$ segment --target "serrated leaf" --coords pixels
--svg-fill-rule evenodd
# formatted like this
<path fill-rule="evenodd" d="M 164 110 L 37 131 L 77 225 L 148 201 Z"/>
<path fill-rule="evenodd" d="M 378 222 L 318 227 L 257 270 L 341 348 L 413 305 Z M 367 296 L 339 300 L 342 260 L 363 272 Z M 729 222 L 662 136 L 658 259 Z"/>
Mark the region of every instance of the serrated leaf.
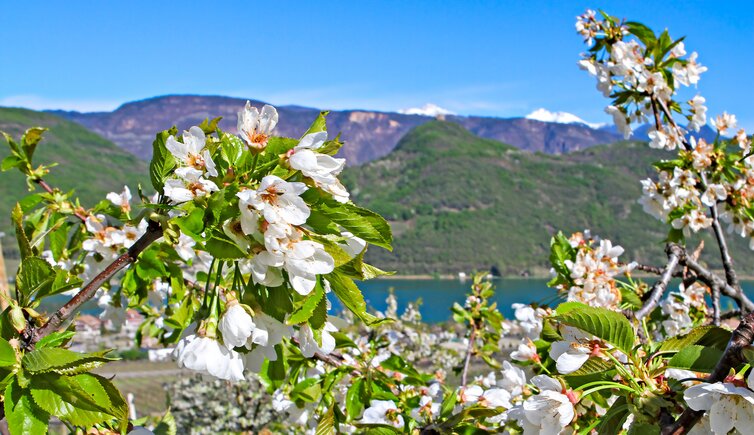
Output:
<path fill-rule="evenodd" d="M 44 132 L 48 130 L 47 128 L 35 127 L 27 130 L 22 137 L 22 147 L 28 161 L 31 163 L 33 155 L 38 144 L 41 140 Z"/>
<path fill-rule="evenodd" d="M 382 216 L 366 209 L 358 207 L 352 204 L 342 204 L 332 201 L 332 202 L 320 204 L 318 210 L 332 221 L 340 225 L 355 236 L 375 245 L 379 246 L 392 251 L 392 233 L 389 225 Z"/>
<path fill-rule="evenodd" d="M 336 271 L 327 275 L 326 278 L 329 282 L 333 291 L 340 301 L 360 319 L 369 325 L 377 323 L 385 319 L 379 319 L 370 314 L 366 310 L 366 304 L 363 295 L 352 279 L 342 275 Z"/>
<path fill-rule="evenodd" d="M 334 413 L 332 405 L 320 418 L 315 431 L 315 435 L 335 435 L 335 418 Z"/>
<path fill-rule="evenodd" d="M 23 212 L 19 203 L 16 203 L 11 215 L 15 231 L 21 257 L 22 260 L 32 256 L 33 254 L 30 243 L 23 227 Z"/>
<path fill-rule="evenodd" d="M 46 261 L 40 258 L 34 257 L 27 257 L 22 262 L 19 268 L 16 278 L 16 284 L 17 288 L 24 296 L 29 297 L 41 291 L 44 293 L 44 289 L 51 286 L 55 277 L 54 271 L 51 265 Z"/>
<path fill-rule="evenodd" d="M 9 367 L 15 365 L 17 362 L 17 355 L 14 349 L 6 339 L 0 337 L 0 367 Z"/>
<path fill-rule="evenodd" d="M 601 421 L 597 429 L 599 435 L 618 435 L 622 430 L 622 426 L 629 413 L 627 402 L 625 396 L 620 396 L 613 404 L 601 419 Z"/>
<path fill-rule="evenodd" d="M 177 435 L 177 425 L 173 416 L 169 409 L 152 431 L 154 435 Z"/>
<path fill-rule="evenodd" d="M 649 48 L 656 43 L 657 39 L 654 32 L 650 28 L 643 24 L 638 22 L 632 22 L 630 21 L 625 23 L 625 25 L 630 33 L 637 37 L 641 41 Z"/>
<path fill-rule="evenodd" d="M 658 351 L 662 352 L 669 351 L 679 351 L 691 345 L 710 346 L 721 350 L 725 349 L 731 336 L 731 332 L 718 326 L 709 325 L 697 327 L 686 334 L 681 336 L 669 338 L 660 344 Z"/>
<path fill-rule="evenodd" d="M 108 362 L 117 360 L 118 359 L 105 356 L 108 351 L 87 354 L 74 352 L 67 349 L 48 347 L 25 353 L 22 359 L 22 365 L 24 369 L 32 373 L 42 373 L 52 371 L 65 374 L 72 374 L 82 370 L 89 370 L 103 365 Z"/>
<path fill-rule="evenodd" d="M 122 398 L 112 397 L 103 385 L 105 379 L 92 374 L 81 374 L 74 376 L 64 376 L 53 373 L 47 373 L 33 376 L 29 386 L 35 404 L 49 413 L 78 426 L 88 427 L 115 418 L 122 419 L 127 417 L 127 405 L 120 402 Z"/>
<path fill-rule="evenodd" d="M 723 354 L 721 350 L 716 348 L 697 345 L 690 345 L 677 352 L 668 362 L 668 367 L 709 373 L 712 372 Z"/>
<path fill-rule="evenodd" d="M 44 337 L 37 342 L 35 348 L 38 349 L 49 347 L 59 347 L 64 343 L 69 340 L 75 335 L 75 331 L 64 331 L 60 332 L 54 332 Z"/>
<path fill-rule="evenodd" d="M 597 373 L 604 373 L 614 369 L 614 365 L 610 362 L 598 357 L 590 357 L 579 369 L 573 372 L 569 373 L 570 376 L 582 376 L 589 375 Z"/>
<path fill-rule="evenodd" d="M 162 192 L 164 187 L 165 180 L 170 174 L 176 166 L 175 160 L 172 154 L 166 149 L 166 142 L 172 131 L 162 131 L 156 135 L 153 145 L 153 149 L 152 158 L 150 162 L 150 178 L 153 186 L 157 192 Z"/>
<path fill-rule="evenodd" d="M 324 327 L 327 320 L 327 307 L 328 303 L 326 295 L 321 298 L 318 304 L 308 321 L 311 327 L 315 330 L 319 330 Z"/>
<path fill-rule="evenodd" d="M 28 390 L 22 389 L 14 378 L 8 385 L 5 390 L 4 401 L 5 418 L 11 435 L 43 434 L 47 433 L 50 414 L 37 406 L 33 401 Z"/>
<path fill-rule="evenodd" d="M 312 315 L 322 299 L 324 298 L 324 290 L 318 280 L 313 291 L 296 307 L 294 309 L 287 321 L 288 325 L 294 325 L 307 322 Z"/>
<path fill-rule="evenodd" d="M 633 328 L 628 320 L 620 313 L 603 308 L 591 307 L 584 304 L 569 302 L 560 305 L 557 310 L 558 316 L 554 318 L 560 322 L 567 325 L 572 326 L 604 340 L 623 352 L 627 354 L 631 354 L 636 341 L 636 336 Z M 567 312 L 563 313 L 564 305 L 568 308 Z"/>
<path fill-rule="evenodd" d="M 337 267 L 338 272 L 346 276 L 356 279 L 363 280 L 367 280 L 382 276 L 394 275 L 396 272 L 387 272 L 364 262 L 364 255 L 366 252 L 366 248 L 362 252 L 348 262 L 342 265 Z"/>

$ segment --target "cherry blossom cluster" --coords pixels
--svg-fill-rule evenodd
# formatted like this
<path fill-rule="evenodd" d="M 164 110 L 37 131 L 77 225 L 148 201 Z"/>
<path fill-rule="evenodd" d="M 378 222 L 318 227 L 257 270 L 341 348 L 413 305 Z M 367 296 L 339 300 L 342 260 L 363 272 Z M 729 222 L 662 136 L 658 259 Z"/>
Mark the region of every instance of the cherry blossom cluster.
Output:
<path fill-rule="evenodd" d="M 612 17 L 605 16 L 601 21 L 592 10 L 577 18 L 576 28 L 590 48 L 589 53 L 585 54 L 579 65 L 597 79 L 597 88 L 606 97 L 614 98 L 614 103 L 606 108 L 606 112 L 612 116 L 618 129 L 627 140 L 632 135 L 632 124 L 642 124 L 653 118 L 658 105 L 671 106 L 678 87 L 696 85 L 706 68 L 697 61 L 698 54 L 694 52 L 688 56 L 682 40 L 672 41 L 666 33 L 658 42 L 649 29 L 637 23 L 619 22 Z M 650 131 L 651 146 L 671 150 L 681 146 L 683 131 L 655 125 Z M 688 128 L 697 132 L 706 122 L 706 109 L 703 104 L 705 100 L 701 97 L 695 97 L 687 103 L 690 109 Z M 647 43 L 660 45 L 658 50 L 647 50 Z"/>
<path fill-rule="evenodd" d="M 618 257 L 623 254 L 624 250 L 621 246 L 613 246 L 612 241 L 605 239 L 593 238 L 587 230 L 585 233 L 575 233 L 567 240 L 573 250 L 572 258 L 566 259 L 564 265 L 568 272 L 567 283 L 563 283 L 556 286 L 559 290 L 567 295 L 567 300 L 579 302 L 592 306 L 616 310 L 620 308 L 621 300 L 621 294 L 616 277 L 620 275 L 628 275 L 636 264 L 632 263 L 626 265 L 619 262 Z"/>

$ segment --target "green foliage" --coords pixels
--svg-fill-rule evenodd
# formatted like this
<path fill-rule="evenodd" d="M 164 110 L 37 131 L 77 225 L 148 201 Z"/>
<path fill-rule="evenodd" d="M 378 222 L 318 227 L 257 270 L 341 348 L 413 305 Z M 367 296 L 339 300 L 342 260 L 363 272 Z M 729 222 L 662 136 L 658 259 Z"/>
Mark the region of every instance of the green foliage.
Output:
<path fill-rule="evenodd" d="M 636 343 L 636 336 L 633 328 L 625 316 L 618 312 L 602 308 L 591 307 L 577 302 L 567 302 L 558 306 L 556 320 L 566 325 L 572 326 L 600 338 L 613 345 L 626 354 L 631 354 Z"/>

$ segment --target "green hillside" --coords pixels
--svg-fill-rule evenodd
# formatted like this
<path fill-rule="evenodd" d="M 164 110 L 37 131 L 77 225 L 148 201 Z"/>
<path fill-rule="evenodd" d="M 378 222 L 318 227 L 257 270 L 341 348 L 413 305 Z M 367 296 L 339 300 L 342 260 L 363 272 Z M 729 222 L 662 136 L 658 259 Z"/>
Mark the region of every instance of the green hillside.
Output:
<path fill-rule="evenodd" d="M 662 243 L 667 231 L 662 224 L 643 212 L 637 201 L 641 193 L 639 180 L 653 174 L 651 163 L 670 154 L 648 148 L 645 144 L 628 142 L 590 148 L 584 151 L 558 156 L 524 152 L 499 142 L 478 138 L 456 124 L 436 121 L 416 128 L 405 136 L 395 150 L 384 158 L 362 166 L 347 169 L 343 178 L 357 201 L 391 219 L 395 234 L 394 253 L 373 249 L 368 254 L 370 260 L 381 267 L 407 274 L 455 273 L 460 271 L 483 270 L 495 266 L 506 276 L 524 273 L 547 275 L 550 236 L 559 230 L 566 232 L 580 231 L 586 228 L 623 246 L 634 260 L 659 264 L 664 257 Z M 750 270 L 754 257 L 742 241 L 736 240 L 734 250 L 743 274 Z M 711 241 L 705 254 L 712 264 L 716 262 Z"/>
<path fill-rule="evenodd" d="M 121 191 L 124 184 L 128 185 L 135 194 L 138 181 L 148 181 L 147 163 L 126 152 L 107 140 L 79 125 L 49 114 L 22 109 L 0 108 L 0 130 L 7 132 L 17 139 L 26 128 L 37 126 L 46 127 L 50 129 L 38 147 L 34 157 L 35 165 L 58 162 L 60 166 L 54 167 L 46 179 L 48 183 L 67 191 L 73 188 L 85 206 L 91 206 L 100 200 L 110 191 Z M 24 176 L 19 171 L 0 172 L 0 231 L 10 231 L 10 211 L 15 202 L 27 193 Z M 0 160 L 10 153 L 4 139 L 0 139 Z"/>

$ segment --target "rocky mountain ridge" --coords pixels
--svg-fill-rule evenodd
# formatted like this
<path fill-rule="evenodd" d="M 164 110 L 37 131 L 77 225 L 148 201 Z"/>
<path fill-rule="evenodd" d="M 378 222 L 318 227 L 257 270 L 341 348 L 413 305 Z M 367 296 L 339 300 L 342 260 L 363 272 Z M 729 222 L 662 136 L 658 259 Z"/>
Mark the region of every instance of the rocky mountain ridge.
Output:
<path fill-rule="evenodd" d="M 53 111 L 56 115 L 72 120 L 99 134 L 144 160 L 150 159 L 152 141 L 156 132 L 174 125 L 184 129 L 197 124 L 207 117 L 223 116 L 220 126 L 224 130 L 235 132 L 237 113 L 245 103 L 246 99 L 218 96 L 171 95 L 151 98 L 124 104 L 112 112 L 96 112 L 86 113 L 66 111 Z M 565 124 L 521 118 L 501 118 L 449 115 L 438 115 L 439 119 L 459 124 L 479 137 L 501 141 L 527 151 L 560 154 L 588 148 L 595 145 L 614 142 L 620 138 L 613 132 L 591 128 L 582 124 Z M 409 130 L 436 119 L 429 116 L 361 110 L 332 111 L 328 117 L 328 130 L 333 134 L 340 132 L 346 145 L 340 153 L 352 165 L 365 163 L 387 155 Z M 320 110 L 298 106 L 279 106 L 280 120 L 276 133 L 285 136 L 294 136 L 305 130 Z M 258 106 L 265 103 L 251 101 Z"/>

